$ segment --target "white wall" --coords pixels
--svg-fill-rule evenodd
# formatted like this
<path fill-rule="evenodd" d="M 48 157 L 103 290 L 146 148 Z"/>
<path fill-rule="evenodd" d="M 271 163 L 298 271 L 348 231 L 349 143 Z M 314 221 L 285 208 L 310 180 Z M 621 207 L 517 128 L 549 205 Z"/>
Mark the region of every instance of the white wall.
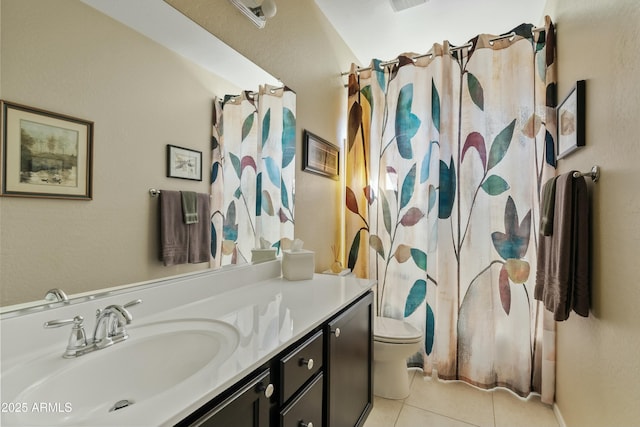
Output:
<path fill-rule="evenodd" d="M 592 197 L 592 310 L 588 319 L 573 315 L 567 321 L 558 324 L 557 369 L 557 405 L 567 426 L 571 427 L 640 425 L 640 358 L 640 282 L 638 278 L 638 252 L 640 248 L 640 104 L 640 4 L 637 0 L 548 0 L 546 10 L 557 25 L 559 98 L 563 99 L 576 80 L 586 79 L 587 99 L 586 146 L 568 158 L 558 161 L 558 174 L 574 170 L 589 171 L 593 165 L 601 165 L 602 175 L 598 183 L 590 186 Z"/>

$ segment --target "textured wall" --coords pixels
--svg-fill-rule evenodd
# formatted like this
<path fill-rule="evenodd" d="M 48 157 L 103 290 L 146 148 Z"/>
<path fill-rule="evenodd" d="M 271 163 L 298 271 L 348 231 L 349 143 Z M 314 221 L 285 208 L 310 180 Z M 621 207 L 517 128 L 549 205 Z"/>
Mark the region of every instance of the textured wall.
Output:
<path fill-rule="evenodd" d="M 212 102 L 214 95 L 239 91 L 234 86 L 76 0 L 1 0 L 1 65 L 0 96 L 5 100 L 94 121 L 94 201 L 56 200 L 0 197 L 0 304 L 4 305 L 42 298 L 47 288 L 61 287 L 69 294 L 124 284 L 206 268 L 208 264 L 166 268 L 158 261 L 157 200 L 148 196 L 148 188 L 153 187 L 208 192 L 206 169 L 202 183 L 165 178 L 166 143 L 202 150 L 204 165 L 209 162 Z"/>
<path fill-rule="evenodd" d="M 47 288 L 60 287 L 71 293 L 118 285 L 201 269 L 206 265 L 166 268 L 156 260 L 156 200 L 147 196 L 148 187 L 207 191 L 207 179 L 200 183 L 165 179 L 165 145 L 170 143 L 204 151 L 203 163 L 208 164 L 212 96 L 238 92 L 234 87 L 78 1 L 0 0 L 1 16 L 0 96 L 7 100 L 95 121 L 94 200 L 89 202 L 31 199 L 0 198 L 0 305 L 41 298 Z M 305 247 L 316 251 L 316 271 L 327 269 L 333 260 L 330 246 L 340 240 L 342 196 L 340 182 L 300 171 L 302 129 L 307 129 L 341 147 L 345 128 L 346 95 L 340 75 L 355 58 L 312 0 L 278 0 L 278 15 L 260 31 L 227 2 L 198 0 L 172 1 L 198 20 L 216 36 L 297 91 L 296 234 L 305 241 Z"/>
<path fill-rule="evenodd" d="M 603 168 L 599 183 L 589 186 L 592 193 L 592 260 L 592 312 L 588 319 L 573 315 L 565 322 L 559 324 L 557 358 L 557 404 L 568 427 L 606 426 L 631 426 L 640 424 L 640 365 L 638 357 L 640 353 L 640 283 L 638 279 L 638 251 L 640 247 L 640 140 L 640 80 L 640 3 L 636 0 L 548 0 L 547 11 L 557 25 L 560 100 L 564 97 L 576 80 L 585 79 L 587 88 L 586 147 L 559 162 L 559 174 L 574 169 L 586 171 L 596 164 Z"/>

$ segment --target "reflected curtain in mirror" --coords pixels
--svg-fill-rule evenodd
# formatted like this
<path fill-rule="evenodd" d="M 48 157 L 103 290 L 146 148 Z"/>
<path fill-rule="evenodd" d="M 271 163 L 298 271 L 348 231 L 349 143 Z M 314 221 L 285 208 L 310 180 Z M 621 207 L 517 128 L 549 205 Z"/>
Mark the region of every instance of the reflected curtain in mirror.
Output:
<path fill-rule="evenodd" d="M 546 31 L 532 32 L 532 25 L 520 25 L 511 39 L 481 35 L 472 40 L 472 47 L 454 48 L 447 43 L 434 45 L 430 54 L 416 60 L 400 55 L 397 64 L 383 67 L 374 59 L 370 69 L 349 74 L 349 129 L 346 162 L 346 234 L 347 264 L 358 276 L 377 279 L 377 315 L 405 320 L 424 331 L 424 344 L 420 352 L 410 359 L 410 365 L 421 367 L 428 376 L 434 370 L 441 379 L 465 381 L 482 388 L 507 387 L 524 398 L 534 391 L 543 393 L 544 402 L 553 402 L 555 343 L 553 322 L 542 322 L 549 315 L 533 297 L 541 185 L 554 174 L 555 96 L 555 48 L 553 27 L 548 18 Z"/>
<path fill-rule="evenodd" d="M 212 228 L 212 267 L 230 264 L 240 264 L 250 262 L 252 249 L 259 247 L 261 239 L 273 248 L 280 249 L 283 242 L 292 241 L 294 234 L 294 207 L 296 108 L 296 94 L 288 88 L 276 88 L 261 85 L 258 95 L 245 91 L 239 96 L 228 96 L 214 102 L 211 178 L 212 208 L 211 214 Z"/>

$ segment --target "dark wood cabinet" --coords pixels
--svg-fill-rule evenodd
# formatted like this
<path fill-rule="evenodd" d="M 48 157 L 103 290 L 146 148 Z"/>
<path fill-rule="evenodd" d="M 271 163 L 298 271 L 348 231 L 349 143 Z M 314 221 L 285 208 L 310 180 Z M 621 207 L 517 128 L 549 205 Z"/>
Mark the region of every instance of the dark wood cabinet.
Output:
<path fill-rule="evenodd" d="M 326 360 L 327 418 L 329 427 L 348 427 L 361 426 L 364 422 L 373 405 L 373 389 L 372 378 L 373 356 L 373 296 L 369 292 L 366 296 L 328 323 L 326 334 Z"/>
<path fill-rule="evenodd" d="M 373 365 L 373 297 L 370 291 L 326 322 L 319 325 L 302 338 L 293 343 L 252 374 L 215 398 L 179 423 L 180 427 L 358 427 L 363 424 L 372 407 L 373 397 L 372 371 Z"/>
<path fill-rule="evenodd" d="M 274 388 L 270 380 L 270 370 L 268 369 L 242 383 L 239 389 L 228 397 L 208 410 L 204 407 L 181 422 L 178 426 L 203 427 L 269 427 L 271 415 L 271 398 Z"/>
<path fill-rule="evenodd" d="M 280 427 L 323 427 L 323 376 L 320 372 L 311 383 L 301 390 L 299 394 L 280 412 Z"/>
<path fill-rule="evenodd" d="M 280 376 L 279 401 L 282 404 L 286 404 L 289 399 L 306 383 L 317 373 L 321 371 L 323 367 L 323 331 L 320 330 L 289 353 L 280 358 L 279 367 Z"/>

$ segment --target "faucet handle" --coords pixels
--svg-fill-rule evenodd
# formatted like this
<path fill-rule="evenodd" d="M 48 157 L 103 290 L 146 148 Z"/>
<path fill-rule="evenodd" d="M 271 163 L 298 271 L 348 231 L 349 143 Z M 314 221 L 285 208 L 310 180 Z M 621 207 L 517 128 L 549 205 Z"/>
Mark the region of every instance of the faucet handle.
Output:
<path fill-rule="evenodd" d="M 109 330 L 109 334 L 113 337 L 117 339 L 126 339 L 128 336 L 125 326 L 128 324 L 130 324 L 133 319 L 132 315 L 128 310 L 128 308 L 142 303 L 142 299 L 138 299 L 128 302 L 121 306 L 114 305 L 110 306 L 105 309 L 111 309 L 114 313 L 116 317 L 114 321 L 111 325 L 111 329 Z"/>
<path fill-rule="evenodd" d="M 72 319 L 46 321 L 43 325 L 44 328 L 55 328 L 68 325 L 70 324 L 74 324 L 74 328 L 77 326 L 82 326 L 84 318 L 78 315 Z"/>
<path fill-rule="evenodd" d="M 44 328 L 55 328 L 71 324 L 73 324 L 71 334 L 69 338 L 67 347 L 63 356 L 65 358 L 71 358 L 76 357 L 88 351 L 86 336 L 84 329 L 83 321 L 84 321 L 83 317 L 78 315 L 72 319 L 58 320 L 54 320 L 43 323 Z"/>
<path fill-rule="evenodd" d="M 128 308 L 132 306 L 137 305 L 143 302 L 143 300 L 141 299 L 135 299 L 137 300 L 133 300 L 123 305 L 124 308 Z"/>

